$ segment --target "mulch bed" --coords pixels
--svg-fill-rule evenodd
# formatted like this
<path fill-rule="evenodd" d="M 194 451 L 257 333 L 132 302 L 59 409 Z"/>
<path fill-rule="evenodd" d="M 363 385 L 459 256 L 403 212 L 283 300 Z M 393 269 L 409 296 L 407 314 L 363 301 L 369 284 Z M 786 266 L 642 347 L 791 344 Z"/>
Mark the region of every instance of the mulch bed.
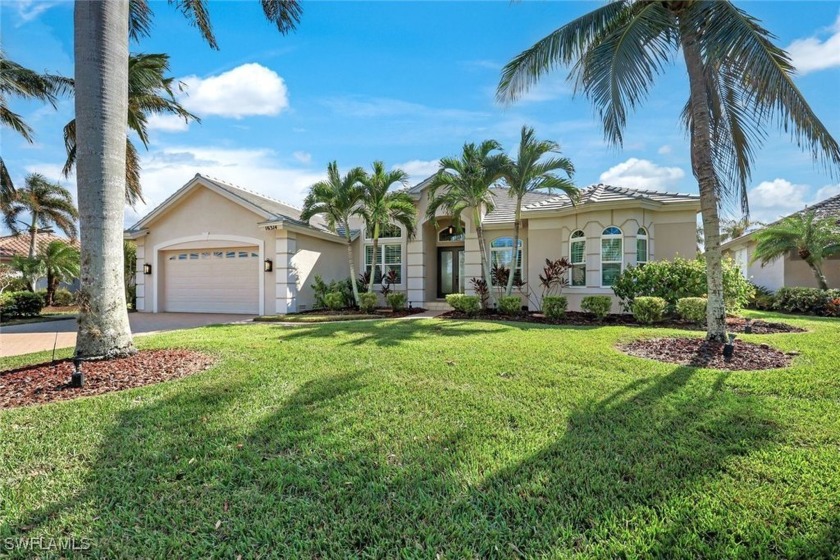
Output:
<path fill-rule="evenodd" d="M 555 321 L 548 320 L 541 313 L 530 313 L 512 317 L 503 315 L 493 311 L 484 312 L 472 317 L 456 311 L 449 311 L 439 317 L 460 320 L 470 319 L 476 320 L 507 321 L 557 325 L 582 326 L 623 326 L 673 328 L 696 331 L 704 331 L 705 327 L 697 324 L 679 320 L 670 319 L 651 325 L 643 325 L 637 322 L 631 314 L 610 314 L 600 322 L 588 313 L 568 311 L 562 319 Z M 752 334 L 762 334 L 806 332 L 805 330 L 785 323 L 759 320 L 752 320 Z M 746 322 L 744 318 L 727 318 L 727 331 L 735 333 L 743 333 Z"/>
<path fill-rule="evenodd" d="M 755 344 L 735 339 L 733 356 L 729 359 L 723 357 L 723 343 L 713 342 L 698 338 L 670 337 L 640 340 L 618 347 L 623 351 L 633 356 L 669 363 L 706 368 L 732 370 L 756 370 L 782 368 L 788 366 L 795 352 L 786 354 L 765 344 Z"/>
<path fill-rule="evenodd" d="M 61 360 L 54 363 L 43 363 L 0 372 L 0 408 L 10 408 L 72 399 L 84 396 L 90 396 L 153 384 L 179 378 L 208 369 L 217 361 L 214 357 L 194 351 L 173 349 L 175 350 L 151 350 L 141 351 L 130 357 L 104 361 L 84 362 L 82 366 L 85 382 L 83 388 L 71 388 L 69 384 L 74 368 L 72 360 Z"/>

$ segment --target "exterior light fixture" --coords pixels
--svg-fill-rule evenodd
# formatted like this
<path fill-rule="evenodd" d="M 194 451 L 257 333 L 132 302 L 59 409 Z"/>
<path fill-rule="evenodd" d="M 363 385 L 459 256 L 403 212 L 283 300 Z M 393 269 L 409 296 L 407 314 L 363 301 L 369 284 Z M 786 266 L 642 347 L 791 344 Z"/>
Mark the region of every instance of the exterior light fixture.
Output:
<path fill-rule="evenodd" d="M 148 275 L 152 274 L 152 265 L 149 263 L 145 263 L 143 266 L 143 274 Z"/>
<path fill-rule="evenodd" d="M 266 258 L 264 261 L 264 271 L 267 272 L 272 272 L 273 268 L 273 263 L 271 259 Z"/>
<path fill-rule="evenodd" d="M 454 226 L 450 224 L 448 228 L 447 229 L 447 235 L 449 236 L 453 236 L 455 232 L 455 230 Z"/>
<path fill-rule="evenodd" d="M 744 333 L 747 334 L 752 334 L 753 330 L 752 329 L 752 324 L 751 320 L 747 319 L 745 322 L 744 327 Z"/>
<path fill-rule="evenodd" d="M 735 334 L 728 334 L 729 342 L 724 345 L 723 351 L 723 355 L 725 360 L 730 360 L 734 353 L 734 343 L 736 336 Z"/>
<path fill-rule="evenodd" d="M 73 360 L 74 367 L 74 371 L 71 376 L 71 380 L 70 387 L 75 388 L 79 388 L 83 387 L 84 383 L 84 374 L 81 367 L 82 360 L 77 355 Z"/>

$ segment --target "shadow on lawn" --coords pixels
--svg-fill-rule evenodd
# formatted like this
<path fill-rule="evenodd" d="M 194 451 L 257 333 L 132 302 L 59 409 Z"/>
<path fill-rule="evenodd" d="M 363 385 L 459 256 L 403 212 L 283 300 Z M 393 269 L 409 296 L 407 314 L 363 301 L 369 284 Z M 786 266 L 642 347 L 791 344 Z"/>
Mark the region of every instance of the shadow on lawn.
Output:
<path fill-rule="evenodd" d="M 402 418 L 367 416 L 364 399 L 388 398 L 386 387 L 368 395 L 362 372 L 307 381 L 243 432 L 231 431 L 228 417 L 236 415 L 237 403 L 259 388 L 248 385 L 226 386 L 221 379 L 212 386 L 126 410 L 104 441 L 82 493 L 24 520 L 20 525 L 38 526 L 78 508 L 92 508 L 97 519 L 74 529 L 90 529 L 95 553 L 107 556 L 275 557 L 398 556 L 398 550 L 407 556 L 484 557 L 539 556 L 563 551 L 608 556 L 681 553 L 718 556 L 723 549 L 713 536 L 700 535 L 700 544 L 683 540 L 693 487 L 720 476 L 727 460 L 760 449 L 776 437 L 776 426 L 751 397 L 737 396 L 722 389 L 724 374 L 702 391 L 686 386 L 697 370 L 680 367 L 667 376 L 636 381 L 600 401 L 585 405 L 557 421 L 568 424 L 564 435 L 537 452 L 489 474 L 475 486 L 463 474 L 484 457 L 510 452 L 494 437 L 475 437 L 474 427 L 447 417 L 437 424 L 417 410 L 401 410 Z M 406 415 L 429 425 L 426 438 L 397 431 L 382 437 L 391 422 L 404 422 Z M 653 532 L 642 524 L 647 516 L 678 509 Z M 635 531 L 636 550 L 623 538 Z M 426 400 L 433 405 L 443 396 L 431 393 Z"/>

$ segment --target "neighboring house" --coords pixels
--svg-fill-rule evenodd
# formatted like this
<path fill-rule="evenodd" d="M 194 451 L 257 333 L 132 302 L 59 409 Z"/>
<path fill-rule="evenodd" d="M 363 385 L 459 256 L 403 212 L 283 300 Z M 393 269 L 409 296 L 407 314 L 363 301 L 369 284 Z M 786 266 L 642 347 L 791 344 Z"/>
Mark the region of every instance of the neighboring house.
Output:
<path fill-rule="evenodd" d="M 743 275 L 755 284 L 775 291 L 783 287 L 818 287 L 817 281 L 811 268 L 794 252 L 765 265 L 759 261 L 751 262 L 756 246 L 754 235 L 759 229 L 727 242 L 721 246 L 724 255 L 732 258 L 741 269 Z M 805 208 L 798 213 L 813 211 L 820 217 L 832 217 L 840 221 L 840 194 Z M 834 255 L 823 262 L 823 270 L 830 288 L 840 288 L 840 255 Z"/>
<path fill-rule="evenodd" d="M 126 232 L 126 237 L 137 242 L 137 310 L 142 311 L 220 312 L 258 314 L 283 313 L 311 309 L 315 301 L 311 285 L 316 274 L 328 281 L 349 276 L 345 239 L 329 231 L 317 217 L 308 224 L 299 220 L 300 208 L 199 174 Z M 578 309 L 582 296 L 593 294 L 612 295 L 611 281 L 624 267 L 648 261 L 695 255 L 695 235 L 699 198 L 695 195 L 664 193 L 598 185 L 583 190 L 581 201 L 574 207 L 566 196 L 531 194 L 525 200 L 519 267 L 524 280 L 539 293 L 538 278 L 547 259 L 569 258 L 575 264 L 565 291 L 571 309 Z M 468 279 L 481 276 L 478 244 L 473 225 L 467 218 L 460 234 L 450 229 L 451 217 L 440 215 L 434 224 L 426 218 L 429 179 L 407 190 L 417 202 L 419 228 L 410 240 L 398 226 L 381 237 L 376 261 L 384 272 L 395 270 L 399 282 L 393 289 L 406 292 L 413 307 L 444 308 L 446 293 L 471 292 Z M 512 253 L 514 202 L 504 189 L 495 189 L 497 206 L 483 221 L 492 260 Z M 358 223 L 352 233 L 357 274 L 373 259 L 371 243 Z"/>
<path fill-rule="evenodd" d="M 31 240 L 29 232 L 23 232 L 18 234 L 5 236 L 0 237 L 0 263 L 10 263 L 13 257 L 17 255 L 24 256 L 28 256 Z M 71 240 L 61 237 L 50 232 L 38 232 L 36 241 L 39 249 L 56 240 L 69 244 L 79 250 L 80 246 L 79 239 Z M 59 286 L 74 292 L 78 291 L 80 284 L 79 279 L 75 279 L 69 283 L 62 282 Z M 38 289 L 46 289 L 46 278 L 40 278 L 36 287 Z"/>

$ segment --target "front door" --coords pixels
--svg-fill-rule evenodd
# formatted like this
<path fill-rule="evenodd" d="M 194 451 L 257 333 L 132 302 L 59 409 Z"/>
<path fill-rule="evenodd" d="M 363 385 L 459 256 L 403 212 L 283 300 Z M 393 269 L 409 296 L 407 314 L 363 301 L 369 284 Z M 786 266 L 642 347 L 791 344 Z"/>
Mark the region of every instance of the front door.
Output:
<path fill-rule="evenodd" d="M 464 249 L 461 247 L 440 247 L 438 250 L 438 282 L 437 297 L 442 298 L 451 293 L 464 293 Z"/>

